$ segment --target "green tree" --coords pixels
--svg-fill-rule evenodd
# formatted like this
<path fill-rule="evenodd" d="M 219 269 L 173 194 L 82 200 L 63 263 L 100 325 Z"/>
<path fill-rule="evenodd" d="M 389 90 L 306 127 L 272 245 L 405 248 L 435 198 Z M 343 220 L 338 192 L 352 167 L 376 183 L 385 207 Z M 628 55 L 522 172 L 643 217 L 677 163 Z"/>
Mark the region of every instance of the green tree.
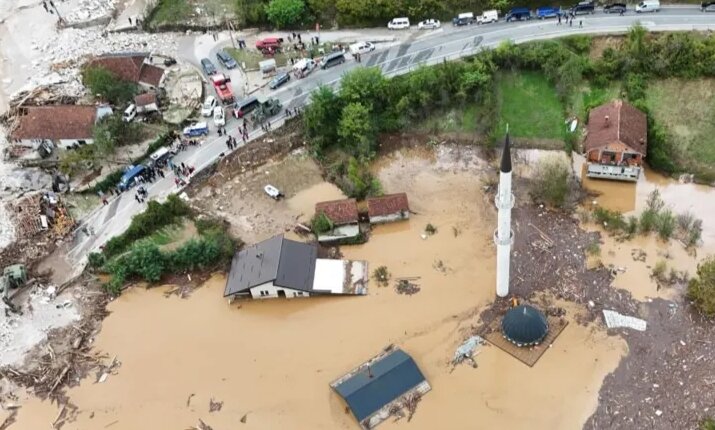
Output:
<path fill-rule="evenodd" d="M 470 66 L 461 76 L 460 83 L 461 90 L 466 94 L 472 93 L 484 89 L 491 83 L 493 72 L 491 64 L 483 61 L 475 60 Z"/>
<path fill-rule="evenodd" d="M 93 145 L 85 145 L 75 150 L 69 150 L 63 151 L 60 155 L 59 164 L 59 168 L 62 173 L 72 176 L 77 173 L 82 171 L 86 171 L 92 168 L 97 159 L 97 152 Z"/>
<path fill-rule="evenodd" d="M 342 109 L 342 105 L 341 101 L 333 92 L 329 87 L 321 86 L 311 94 L 311 102 L 304 112 L 304 122 L 307 134 L 310 139 L 311 146 L 316 153 L 320 154 L 338 141 L 338 126 Z"/>
<path fill-rule="evenodd" d="M 305 3 L 301 0 L 271 0 L 266 7 L 266 13 L 268 20 L 278 28 L 283 29 L 298 24 L 305 10 Z"/>
<path fill-rule="evenodd" d="M 711 317 L 715 316 L 715 257 L 710 256 L 699 264 L 697 270 L 697 276 L 691 279 L 688 286 L 688 296 L 693 302 L 697 309 L 707 316 Z"/>
<path fill-rule="evenodd" d="M 557 156 L 540 159 L 535 170 L 534 179 L 531 192 L 532 196 L 539 201 L 544 201 L 556 207 L 562 207 L 565 203 L 568 196 L 569 186 L 570 167 L 567 161 L 563 157 Z"/>
<path fill-rule="evenodd" d="M 95 97 L 109 102 L 114 105 L 122 105 L 132 100 L 137 91 L 137 85 L 131 82 L 122 81 L 109 71 L 100 67 L 88 67 L 83 70 L 82 75 L 82 81 Z"/>
<path fill-rule="evenodd" d="M 361 159 L 372 159 L 375 139 L 374 127 L 372 123 L 371 113 L 368 108 L 359 103 L 350 103 L 343 109 L 339 125 L 338 132 L 343 147 L 347 148 L 350 153 Z"/>
<path fill-rule="evenodd" d="M 361 67 L 353 70 L 345 74 L 341 80 L 340 89 L 340 97 L 347 103 L 359 103 L 367 107 L 373 112 L 378 115 L 382 113 L 388 102 L 385 97 L 388 86 L 388 81 L 382 74 L 381 70 L 376 67 Z"/>

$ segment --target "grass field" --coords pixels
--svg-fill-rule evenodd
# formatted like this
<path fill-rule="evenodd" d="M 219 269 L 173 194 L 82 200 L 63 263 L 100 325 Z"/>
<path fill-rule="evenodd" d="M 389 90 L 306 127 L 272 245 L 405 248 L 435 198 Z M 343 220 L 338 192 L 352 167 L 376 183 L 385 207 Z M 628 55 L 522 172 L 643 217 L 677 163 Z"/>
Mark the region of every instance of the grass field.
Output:
<path fill-rule="evenodd" d="M 559 100 L 555 90 L 544 75 L 536 72 L 525 71 L 518 73 L 502 73 L 498 75 L 497 82 L 499 117 L 498 131 L 506 129 L 508 123 L 510 134 L 516 137 L 543 139 L 562 139 L 564 131 L 564 108 Z"/>
<path fill-rule="evenodd" d="M 582 124 L 587 121 L 588 108 L 592 108 L 616 99 L 620 96 L 621 86 L 619 81 L 605 88 L 584 86 L 580 91 L 576 93 L 573 102 L 573 107 L 574 113 L 578 116 Z"/>
<path fill-rule="evenodd" d="M 654 81 L 649 84 L 647 92 L 647 104 L 657 122 L 665 127 L 677 150 L 675 157 L 681 166 L 696 173 L 701 172 L 712 178 L 715 173 L 715 79 L 679 80 L 672 80 Z"/>
<path fill-rule="evenodd" d="M 255 70 L 259 69 L 259 62 L 267 59 L 270 57 L 265 57 L 258 51 L 250 49 L 239 49 L 228 47 L 224 49 L 228 54 L 234 58 L 239 65 L 245 64 L 246 70 Z M 276 61 L 277 67 L 284 67 L 290 57 L 283 53 L 280 53 L 273 56 Z"/>
<path fill-rule="evenodd" d="M 148 22 L 149 26 L 153 28 L 169 25 L 184 25 L 188 24 L 201 26 L 214 24 L 217 22 L 223 22 L 224 18 L 231 19 L 236 18 L 237 4 L 235 0 L 159 0 L 156 6 L 149 15 Z"/>
<path fill-rule="evenodd" d="M 484 116 L 482 112 L 484 108 L 476 104 L 468 104 L 467 106 L 457 109 L 451 109 L 444 112 L 432 114 L 420 124 L 419 128 L 424 131 L 434 133 L 447 133 L 451 132 L 484 134 L 488 131 L 489 125 L 481 121 Z"/>

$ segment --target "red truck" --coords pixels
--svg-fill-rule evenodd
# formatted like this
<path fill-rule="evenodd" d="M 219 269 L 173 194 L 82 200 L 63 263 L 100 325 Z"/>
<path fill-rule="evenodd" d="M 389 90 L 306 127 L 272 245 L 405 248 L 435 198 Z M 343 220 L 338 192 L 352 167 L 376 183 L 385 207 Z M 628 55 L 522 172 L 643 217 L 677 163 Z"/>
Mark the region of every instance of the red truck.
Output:
<path fill-rule="evenodd" d="M 283 41 L 282 38 L 273 37 L 269 37 L 257 41 L 256 46 L 257 50 L 261 51 L 265 55 L 272 55 L 277 52 L 280 52 Z"/>
<path fill-rule="evenodd" d="M 217 73 L 210 77 L 219 99 L 222 103 L 226 104 L 233 103 L 234 97 L 230 83 L 230 78 L 221 73 Z"/>

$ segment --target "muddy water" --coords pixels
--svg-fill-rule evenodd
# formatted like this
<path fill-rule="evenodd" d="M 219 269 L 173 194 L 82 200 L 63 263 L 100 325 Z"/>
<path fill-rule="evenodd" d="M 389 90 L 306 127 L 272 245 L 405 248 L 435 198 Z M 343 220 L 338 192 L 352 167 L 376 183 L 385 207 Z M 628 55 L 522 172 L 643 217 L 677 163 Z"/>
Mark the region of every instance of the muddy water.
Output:
<path fill-rule="evenodd" d="M 616 337 L 607 337 L 601 330 L 572 323 L 533 369 L 528 367 L 494 347 L 485 347 L 477 359 L 480 368 L 458 367 L 453 373 L 447 364 L 482 307 L 494 298 L 494 251 L 491 242 L 495 213 L 481 191 L 480 164 L 462 153 L 458 168 L 443 169 L 448 160 L 404 157 L 395 157 L 379 171 L 386 192 L 407 191 L 414 215 L 409 222 L 378 227 L 366 245 L 342 248 L 346 257 L 368 259 L 372 269 L 385 264 L 394 277 L 416 277 L 422 291 L 412 296 L 397 295 L 391 287 L 381 288 L 371 283 L 368 297 L 276 300 L 228 305 L 222 296 L 225 277 L 216 275 L 188 299 L 164 298 L 161 289 L 128 291 L 109 305 L 110 311 L 95 347 L 122 362 L 118 373 L 99 385 L 88 379 L 67 394 L 80 411 L 76 419 L 63 429 L 178 429 L 197 425 L 199 417 L 215 429 L 358 429 L 339 398 L 330 389 L 328 383 L 392 342 L 397 344 L 413 355 L 434 388 L 423 400 L 409 426 L 413 429 L 534 428 L 579 429 L 596 406 L 598 391 L 604 376 L 615 368 L 625 351 L 624 343 Z M 25 403 L 12 430 L 45 428 L 55 418 L 56 409 L 34 401 Z M 437 226 L 438 232 L 424 240 L 421 236 L 427 222 Z M 210 398 L 225 402 L 220 412 L 208 413 Z M 386 429 L 405 426 L 404 422 L 383 424 Z M 238 422 L 247 413 L 245 425 Z"/>
<path fill-rule="evenodd" d="M 338 187 L 331 183 L 326 182 L 322 182 L 300 191 L 287 200 L 288 207 L 299 215 L 300 219 L 309 219 L 315 211 L 315 204 L 319 202 L 334 200 L 345 198 L 345 196 Z"/>

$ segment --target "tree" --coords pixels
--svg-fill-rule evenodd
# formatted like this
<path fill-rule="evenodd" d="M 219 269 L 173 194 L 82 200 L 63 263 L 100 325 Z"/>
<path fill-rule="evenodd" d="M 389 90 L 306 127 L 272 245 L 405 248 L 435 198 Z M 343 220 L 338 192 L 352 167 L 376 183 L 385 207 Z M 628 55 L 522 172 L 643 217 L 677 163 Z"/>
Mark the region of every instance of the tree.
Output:
<path fill-rule="evenodd" d="M 387 101 L 385 97 L 388 86 L 388 81 L 382 74 L 381 70 L 376 67 L 362 67 L 353 70 L 345 74 L 341 80 L 340 89 L 340 97 L 347 103 L 359 103 L 367 107 L 376 114 L 381 114 L 387 105 Z"/>
<path fill-rule="evenodd" d="M 100 67 L 88 67 L 83 70 L 82 75 L 82 80 L 84 84 L 91 92 L 96 97 L 109 102 L 114 105 L 122 105 L 132 100 L 137 91 L 137 87 L 134 83 L 121 80 L 109 71 Z"/>
<path fill-rule="evenodd" d="M 266 13 L 269 21 L 273 23 L 278 28 L 286 28 L 298 23 L 304 12 L 305 8 L 305 3 L 301 0 L 271 0 L 269 4 L 266 7 Z"/>
<path fill-rule="evenodd" d="M 372 122 L 371 114 L 368 108 L 359 103 L 350 103 L 343 109 L 338 130 L 342 145 L 349 150 L 349 152 L 361 159 L 368 159 L 372 157 L 373 153 L 373 148 L 375 140 L 374 129 Z"/>
<path fill-rule="evenodd" d="M 715 316 L 715 257 L 711 256 L 699 264 L 697 270 L 697 276 L 691 279 L 688 286 L 688 297 L 693 303 L 697 309 L 705 315 L 711 317 Z"/>
<path fill-rule="evenodd" d="M 93 145 L 85 145 L 75 150 L 66 150 L 61 153 L 59 163 L 59 168 L 61 172 L 67 175 L 72 176 L 78 172 L 89 170 L 97 159 L 96 151 Z"/>
<path fill-rule="evenodd" d="M 556 207 L 561 207 L 565 204 L 569 189 L 570 165 L 563 157 L 557 156 L 542 158 L 537 165 L 531 193 L 535 199 L 546 202 Z"/>
<path fill-rule="evenodd" d="M 307 134 L 311 139 L 311 145 L 314 151 L 319 154 L 338 141 L 338 125 L 342 109 L 340 100 L 329 87 L 321 86 L 311 94 L 311 102 L 304 112 L 304 122 Z"/>
<path fill-rule="evenodd" d="M 460 89 L 466 94 L 475 92 L 487 87 L 487 85 L 491 82 L 493 71 L 489 63 L 477 60 L 470 65 L 469 69 L 462 74 L 460 81 Z"/>

